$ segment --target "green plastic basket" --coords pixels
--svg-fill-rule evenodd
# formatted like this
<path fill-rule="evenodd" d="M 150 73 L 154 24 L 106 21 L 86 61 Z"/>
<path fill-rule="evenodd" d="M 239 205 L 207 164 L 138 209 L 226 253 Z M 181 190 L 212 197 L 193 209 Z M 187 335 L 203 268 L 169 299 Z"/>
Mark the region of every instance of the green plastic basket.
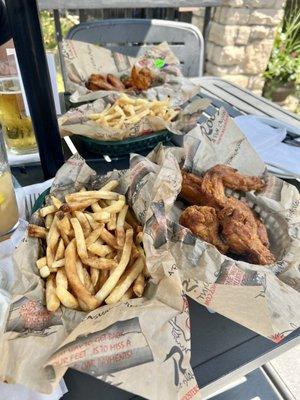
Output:
<path fill-rule="evenodd" d="M 113 157 L 117 157 L 123 155 L 127 155 L 131 153 L 138 153 L 152 150 L 157 144 L 161 142 L 164 144 L 168 143 L 171 139 L 172 133 L 166 130 L 150 134 L 144 136 L 136 137 L 118 141 L 108 141 L 98 140 L 79 135 L 75 137 L 82 144 L 84 148 L 92 153 L 100 155 L 108 155 Z"/>

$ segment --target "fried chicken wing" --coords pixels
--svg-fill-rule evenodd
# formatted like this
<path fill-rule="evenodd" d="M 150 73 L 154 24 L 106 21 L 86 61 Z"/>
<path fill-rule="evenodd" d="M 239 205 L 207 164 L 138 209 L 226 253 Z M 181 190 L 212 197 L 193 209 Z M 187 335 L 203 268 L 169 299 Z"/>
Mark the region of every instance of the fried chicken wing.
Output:
<path fill-rule="evenodd" d="M 182 198 L 190 204 L 203 205 L 213 206 L 216 205 L 214 201 L 210 201 L 210 198 L 206 194 L 206 192 L 202 189 L 202 185 L 203 179 L 202 177 L 186 171 L 182 170 L 182 186 L 180 196 Z"/>
<path fill-rule="evenodd" d="M 228 248 L 224 243 L 219 236 L 219 223 L 216 210 L 214 208 L 206 206 L 198 206 L 194 205 L 189 207 L 185 209 L 181 215 L 180 220 L 180 224 L 186 227 L 191 230 L 194 234 L 203 240 L 216 246 L 219 251 L 225 254 Z"/>
<path fill-rule="evenodd" d="M 248 176 L 240 174 L 237 170 L 229 166 L 225 165 L 218 164 L 209 170 L 210 175 L 217 174 L 221 177 L 224 186 L 233 190 L 237 190 L 245 192 L 253 190 L 262 190 L 265 186 L 265 182 L 261 178 L 254 176 Z"/>
<path fill-rule="evenodd" d="M 236 254 L 248 256 L 250 261 L 257 264 L 266 265 L 271 264 L 275 262 L 275 257 L 263 242 L 262 243 L 261 236 L 264 240 L 264 233 L 258 233 L 259 229 L 257 219 L 252 212 L 252 210 L 243 202 L 231 197 L 222 210 L 218 212 L 218 216 L 222 229 L 222 234 L 231 251 Z"/>
<path fill-rule="evenodd" d="M 134 65 L 131 72 L 131 77 L 130 77 L 133 87 L 139 90 L 147 90 L 151 85 L 153 80 L 151 72 L 147 67 L 141 68 L 139 71 Z"/>

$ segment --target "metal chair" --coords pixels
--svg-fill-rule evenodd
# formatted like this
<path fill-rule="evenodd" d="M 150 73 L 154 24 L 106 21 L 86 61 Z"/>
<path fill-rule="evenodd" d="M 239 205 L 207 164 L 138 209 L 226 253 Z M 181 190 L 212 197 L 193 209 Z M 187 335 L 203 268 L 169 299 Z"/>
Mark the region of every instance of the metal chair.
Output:
<path fill-rule="evenodd" d="M 136 58 L 142 46 L 153 45 L 158 44 L 164 41 L 168 42 L 171 49 L 180 61 L 183 74 L 187 77 L 203 76 L 204 43 L 203 37 L 198 28 L 193 25 L 187 23 L 159 20 L 135 19 L 112 19 L 108 20 L 101 20 L 90 22 L 82 23 L 71 28 L 67 35 L 67 39 L 71 39 L 90 43 L 100 45 L 116 52 L 125 53 Z"/>

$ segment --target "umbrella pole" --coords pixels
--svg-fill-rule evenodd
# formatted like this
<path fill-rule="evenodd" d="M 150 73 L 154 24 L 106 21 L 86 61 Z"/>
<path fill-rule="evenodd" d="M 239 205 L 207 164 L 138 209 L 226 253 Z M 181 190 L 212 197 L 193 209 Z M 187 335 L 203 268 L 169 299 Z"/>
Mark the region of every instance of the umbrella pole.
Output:
<path fill-rule="evenodd" d="M 36 0 L 6 0 L 7 12 L 11 27 L 15 47 L 23 82 L 40 155 L 41 163 L 45 179 L 52 178 L 64 161 L 55 108 L 50 79 L 39 21 L 38 10 Z"/>

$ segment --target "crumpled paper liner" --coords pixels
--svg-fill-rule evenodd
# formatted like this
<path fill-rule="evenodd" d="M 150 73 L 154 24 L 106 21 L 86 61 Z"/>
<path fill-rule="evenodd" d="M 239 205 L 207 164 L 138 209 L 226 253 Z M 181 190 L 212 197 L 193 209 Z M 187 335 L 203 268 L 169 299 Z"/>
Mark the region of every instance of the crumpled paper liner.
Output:
<path fill-rule="evenodd" d="M 198 98 L 193 101 L 182 108 L 175 120 L 172 122 L 166 122 L 163 118 L 147 116 L 141 119 L 138 123 L 132 124 L 128 124 L 125 129 L 119 129 L 108 127 L 104 127 L 95 121 L 89 120 L 89 115 L 102 112 L 108 104 L 113 104 L 120 95 L 119 93 L 114 93 L 88 104 L 85 104 L 69 111 L 58 119 L 60 130 L 62 136 L 70 135 L 74 134 L 88 137 L 94 139 L 110 141 L 115 140 L 120 140 L 149 134 L 150 133 L 158 132 L 166 129 L 176 134 L 182 135 L 187 132 L 195 126 L 200 115 L 209 105 L 211 101 L 207 99 Z M 149 91 L 146 97 L 152 100 L 153 93 Z M 166 88 L 161 87 L 162 91 Z"/>
<path fill-rule="evenodd" d="M 179 225 L 179 217 L 185 205 L 180 201 L 174 202 L 167 211 L 169 247 L 180 273 L 185 293 L 199 303 L 276 342 L 281 340 L 300 325 L 300 274 L 299 270 L 300 258 L 300 198 L 297 188 L 268 173 L 264 164 L 225 110 L 221 108 L 213 117 L 187 134 L 184 139 L 184 149 L 160 147 L 152 152 L 154 158 L 165 160 L 166 154 L 172 153 L 177 159 L 179 163 L 184 162 L 184 168 L 199 175 L 216 164 L 226 164 L 238 169 L 241 173 L 258 176 L 263 175 L 267 182 L 267 187 L 259 194 L 250 193 L 244 194 L 229 191 L 229 195 L 244 197 L 249 206 L 255 209 L 267 227 L 271 248 L 277 258 L 276 263 L 270 267 L 251 264 L 243 261 L 238 261 L 220 253 L 214 246 L 197 238 L 187 229 Z M 177 168 L 173 173 L 174 197 L 179 194 L 182 178 Z"/>
<path fill-rule="evenodd" d="M 133 157 L 131 170 L 125 171 L 114 171 L 105 177 L 97 177 L 94 171 L 90 169 L 78 154 L 68 160 L 58 172 L 51 189 L 57 196 L 79 189 L 83 185 L 97 188 L 110 177 L 122 180 L 119 191 L 123 193 L 127 191 L 134 210 L 144 225 L 144 244 L 147 257 L 147 266 L 153 271 L 144 297 L 101 307 L 88 314 L 63 308 L 54 313 L 49 313 L 44 306 L 44 283 L 38 274 L 35 262 L 41 254 L 37 239 L 26 236 L 14 254 L 15 282 L 12 299 L 4 333 L 0 338 L 0 352 L 2 356 L 0 367 L 0 379 L 9 383 L 19 383 L 39 392 L 50 393 L 69 367 L 88 373 L 106 382 L 149 399 L 180 399 L 187 398 L 200 399 L 199 390 L 190 365 L 190 330 L 187 300 L 183 295 L 180 279 L 175 267 L 173 258 L 168 248 L 166 233 L 165 206 L 174 201 L 172 188 L 173 182 L 167 178 L 166 170 L 170 162 L 176 169 L 176 160 L 170 156 L 167 165 L 158 165 L 149 161 L 140 160 L 139 156 Z M 164 194 L 156 184 L 155 175 L 164 177 Z M 151 189 L 151 198 L 144 192 L 141 181 Z M 165 196 L 168 201 L 165 205 Z"/>

